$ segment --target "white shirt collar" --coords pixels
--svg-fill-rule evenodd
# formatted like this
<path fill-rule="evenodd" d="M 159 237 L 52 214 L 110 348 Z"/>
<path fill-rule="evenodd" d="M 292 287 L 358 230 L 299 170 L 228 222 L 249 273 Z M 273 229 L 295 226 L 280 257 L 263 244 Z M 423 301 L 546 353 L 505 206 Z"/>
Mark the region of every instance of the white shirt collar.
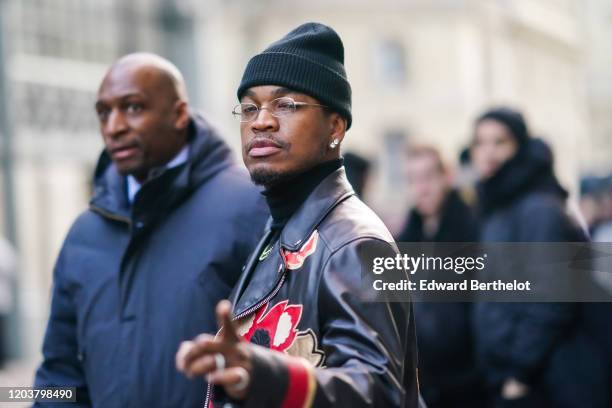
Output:
<path fill-rule="evenodd" d="M 126 177 L 127 181 L 127 195 L 128 201 L 130 205 L 132 204 L 136 195 L 142 186 L 133 175 L 129 175 Z M 188 161 L 189 153 L 189 146 L 186 144 L 173 159 L 166 164 L 164 168 L 168 169 L 176 167 Z"/>

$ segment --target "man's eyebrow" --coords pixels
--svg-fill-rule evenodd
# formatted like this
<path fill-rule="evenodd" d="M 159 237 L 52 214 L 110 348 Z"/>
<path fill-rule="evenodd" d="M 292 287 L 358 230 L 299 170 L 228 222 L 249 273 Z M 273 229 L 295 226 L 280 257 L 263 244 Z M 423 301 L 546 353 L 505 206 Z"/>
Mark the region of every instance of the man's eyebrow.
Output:
<path fill-rule="evenodd" d="M 299 94 L 300 92 L 294 90 L 289 88 L 283 87 L 279 87 L 272 91 L 272 96 L 277 96 L 275 97 L 283 96 L 289 94 Z M 253 99 L 257 97 L 256 93 L 251 90 L 252 89 L 246 89 L 248 90 L 244 91 L 243 97 L 249 97 Z"/>
<path fill-rule="evenodd" d="M 256 95 L 255 94 L 251 89 L 247 89 L 244 93 L 243 96 L 247 96 L 252 98 Z"/>
<path fill-rule="evenodd" d="M 124 94 L 122 94 L 114 98 L 111 99 L 113 100 L 117 100 L 121 101 L 132 97 L 146 97 L 146 94 L 142 92 L 134 91 L 132 92 L 128 92 Z M 108 105 L 109 103 L 109 99 L 102 98 L 98 98 L 95 104 L 96 108 L 97 107 L 101 105 Z"/>
<path fill-rule="evenodd" d="M 272 94 L 276 96 L 290 94 L 295 94 L 300 92 L 284 87 L 279 87 L 272 92 Z"/>
<path fill-rule="evenodd" d="M 132 97 L 146 97 L 146 94 L 143 92 L 138 91 L 134 91 L 132 92 L 128 92 L 124 94 L 119 95 L 117 98 L 118 99 L 126 99 Z"/>

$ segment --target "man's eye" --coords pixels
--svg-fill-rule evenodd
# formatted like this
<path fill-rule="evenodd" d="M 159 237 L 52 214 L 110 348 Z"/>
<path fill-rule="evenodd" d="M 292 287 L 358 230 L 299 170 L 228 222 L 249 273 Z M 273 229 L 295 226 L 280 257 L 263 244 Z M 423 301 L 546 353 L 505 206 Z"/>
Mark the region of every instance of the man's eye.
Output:
<path fill-rule="evenodd" d="M 248 106 L 244 106 L 241 108 L 243 113 L 252 113 L 257 111 L 257 107 L 252 105 L 246 105 Z"/>
<path fill-rule="evenodd" d="M 294 106 L 293 102 L 289 101 L 279 101 L 276 106 L 277 111 L 278 110 L 285 111 L 289 111 L 293 110 L 293 106 Z"/>
<path fill-rule="evenodd" d="M 98 110 L 97 113 L 99 120 L 101 120 L 102 121 L 107 119 L 109 114 L 109 110 L 103 109 L 105 110 Z"/>
<path fill-rule="evenodd" d="M 129 103 L 127 106 L 127 112 L 130 113 L 137 113 L 141 111 L 142 111 L 142 106 L 141 104 L 133 103 Z"/>

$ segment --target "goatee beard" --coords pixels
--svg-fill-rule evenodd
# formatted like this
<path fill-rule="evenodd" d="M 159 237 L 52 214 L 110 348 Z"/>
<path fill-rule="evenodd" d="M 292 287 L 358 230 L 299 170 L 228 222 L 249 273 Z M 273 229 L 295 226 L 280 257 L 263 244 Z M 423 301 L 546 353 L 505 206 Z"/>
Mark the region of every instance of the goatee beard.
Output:
<path fill-rule="evenodd" d="M 284 173 L 266 170 L 255 170 L 250 173 L 251 180 L 257 185 L 260 185 L 267 189 L 272 187 L 283 183 L 291 179 L 295 175 L 291 173 Z"/>

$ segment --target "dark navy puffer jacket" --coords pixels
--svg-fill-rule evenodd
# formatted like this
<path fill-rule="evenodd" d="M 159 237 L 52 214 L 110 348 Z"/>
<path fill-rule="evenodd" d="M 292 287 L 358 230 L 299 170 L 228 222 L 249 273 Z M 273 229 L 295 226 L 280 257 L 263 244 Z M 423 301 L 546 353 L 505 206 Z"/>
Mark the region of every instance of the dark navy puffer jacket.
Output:
<path fill-rule="evenodd" d="M 193 116 L 190 125 L 190 150 L 188 162 L 162 172 L 144 184 L 131 207 L 127 204 L 125 180 L 104 152 L 101 157 L 96 172 L 94 196 L 87 211 L 80 215 L 68 233 L 55 267 L 51 312 L 43 347 L 43 361 L 34 379 L 37 386 L 77 386 L 77 396 L 84 406 L 104 407 L 194 407 L 203 404 L 206 385 L 201 379 L 189 380 L 175 369 L 174 357 L 180 342 L 203 332 L 214 333 L 217 328 L 214 312 L 215 303 L 227 296 L 238 278 L 245 260 L 261 235 L 267 216 L 264 201 L 244 170 L 233 163 L 230 150 L 201 116 Z"/>

